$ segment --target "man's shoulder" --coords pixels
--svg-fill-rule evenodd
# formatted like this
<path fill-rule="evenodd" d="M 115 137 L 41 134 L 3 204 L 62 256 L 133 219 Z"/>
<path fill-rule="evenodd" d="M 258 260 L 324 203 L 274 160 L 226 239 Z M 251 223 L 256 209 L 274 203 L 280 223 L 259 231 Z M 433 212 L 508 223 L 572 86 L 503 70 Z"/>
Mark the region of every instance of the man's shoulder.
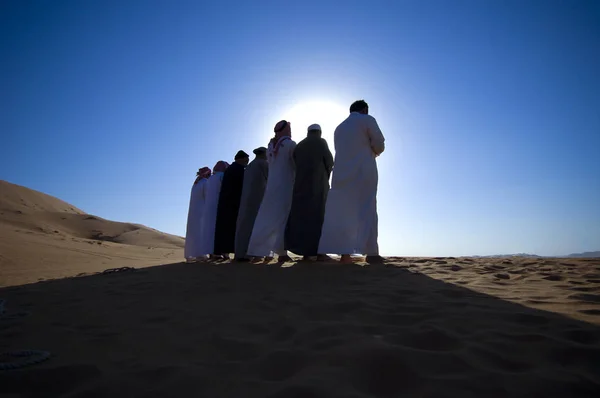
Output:
<path fill-rule="evenodd" d="M 372 122 L 377 120 L 371 115 L 367 114 L 357 114 L 359 119 L 363 121 Z"/>

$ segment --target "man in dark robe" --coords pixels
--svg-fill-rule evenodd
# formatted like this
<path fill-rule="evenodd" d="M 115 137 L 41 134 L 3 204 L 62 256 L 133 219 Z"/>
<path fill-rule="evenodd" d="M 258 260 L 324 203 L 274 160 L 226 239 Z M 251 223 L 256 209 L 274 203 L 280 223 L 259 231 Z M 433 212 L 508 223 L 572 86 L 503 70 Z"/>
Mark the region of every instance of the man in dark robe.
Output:
<path fill-rule="evenodd" d="M 269 166 L 267 158 L 267 148 L 263 147 L 258 147 L 253 152 L 256 156 L 254 160 L 246 167 L 237 224 L 235 243 L 235 260 L 242 262 L 251 260 L 247 255 L 248 247 L 254 225 L 264 194 L 268 178 Z"/>
<path fill-rule="evenodd" d="M 249 155 L 240 149 L 235 156 L 234 161 L 225 171 L 222 182 L 217 210 L 216 226 L 215 231 L 214 254 L 221 255 L 225 258 L 229 258 L 229 253 L 233 253 L 235 249 L 235 241 L 236 227 L 243 185 L 245 168 L 248 164 L 249 160 Z"/>
<path fill-rule="evenodd" d="M 329 188 L 329 179 L 333 166 L 333 157 L 325 139 L 321 138 L 321 128 L 317 123 L 308 127 L 307 137 L 298 143 L 293 154 L 296 170 L 292 204 L 286 228 L 285 241 L 286 249 L 296 254 L 303 255 L 305 260 L 312 256 L 316 256 L 322 260 L 328 259 L 326 255 L 317 253 L 324 218 L 325 206 Z"/>

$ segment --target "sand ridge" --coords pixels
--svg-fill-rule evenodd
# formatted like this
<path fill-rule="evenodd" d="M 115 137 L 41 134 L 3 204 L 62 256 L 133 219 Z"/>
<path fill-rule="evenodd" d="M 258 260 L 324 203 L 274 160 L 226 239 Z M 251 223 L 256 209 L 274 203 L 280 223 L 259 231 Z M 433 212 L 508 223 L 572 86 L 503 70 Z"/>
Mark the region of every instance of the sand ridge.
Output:
<path fill-rule="evenodd" d="M 383 267 L 301 263 L 288 267 L 235 264 L 176 264 L 142 269 L 131 272 L 68 279 L 0 289 L 9 311 L 28 311 L 31 315 L 3 323 L 0 332 L 0 351 L 20 349 L 48 350 L 54 355 L 50 360 L 27 369 L 0 374 L 0 391 L 25 396 L 88 397 L 122 396 L 143 397 L 193 396 L 230 397 L 381 397 L 404 396 L 427 397 L 543 397 L 552 396 L 591 397 L 600 391 L 600 326 L 559 314 L 527 307 L 422 274 L 402 265 L 405 259 Z"/>

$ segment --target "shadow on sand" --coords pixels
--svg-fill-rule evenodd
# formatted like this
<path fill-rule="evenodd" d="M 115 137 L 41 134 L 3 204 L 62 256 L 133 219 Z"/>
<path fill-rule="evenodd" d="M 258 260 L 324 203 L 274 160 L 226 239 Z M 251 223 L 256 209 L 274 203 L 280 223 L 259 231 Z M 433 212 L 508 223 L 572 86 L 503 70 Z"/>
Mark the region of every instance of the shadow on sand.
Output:
<path fill-rule="evenodd" d="M 30 316 L 12 320 L 0 320 L 0 350 L 43 349 L 55 355 L 49 361 L 17 371 L 0 372 L 0 395 L 31 397 L 163 397 L 186 396 L 227 397 L 510 397 L 593 397 L 600 393 L 600 328 L 553 313 L 532 309 L 397 267 L 299 263 L 291 268 L 245 264 L 189 264 L 179 263 L 127 272 L 67 279 L 0 289 L 0 297 L 6 299 L 6 311 L 30 311 Z"/>

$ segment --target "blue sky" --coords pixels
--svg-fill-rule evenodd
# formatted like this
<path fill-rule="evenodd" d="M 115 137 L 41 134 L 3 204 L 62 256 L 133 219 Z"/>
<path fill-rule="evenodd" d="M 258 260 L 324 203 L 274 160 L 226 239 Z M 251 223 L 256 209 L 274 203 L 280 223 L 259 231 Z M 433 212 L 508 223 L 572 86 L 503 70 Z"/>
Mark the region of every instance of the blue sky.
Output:
<path fill-rule="evenodd" d="M 387 255 L 464 255 L 527 252 L 553 256 L 600 248 L 600 1 L 485 1 L 471 0 L 340 2 L 228 1 L 10 1 L 0 4 L 0 178 L 56 196 L 103 218 L 141 223 L 174 234 L 184 235 L 191 183 L 198 168 L 222 159 L 231 161 L 236 151 L 265 145 L 275 122 L 296 106 L 316 101 L 332 103 L 345 110 L 355 99 L 366 99 L 386 138 L 387 150 L 378 160 L 380 177 L 379 204 L 381 253 Z M 291 120 L 296 141 L 305 136 L 305 127 Z"/>

